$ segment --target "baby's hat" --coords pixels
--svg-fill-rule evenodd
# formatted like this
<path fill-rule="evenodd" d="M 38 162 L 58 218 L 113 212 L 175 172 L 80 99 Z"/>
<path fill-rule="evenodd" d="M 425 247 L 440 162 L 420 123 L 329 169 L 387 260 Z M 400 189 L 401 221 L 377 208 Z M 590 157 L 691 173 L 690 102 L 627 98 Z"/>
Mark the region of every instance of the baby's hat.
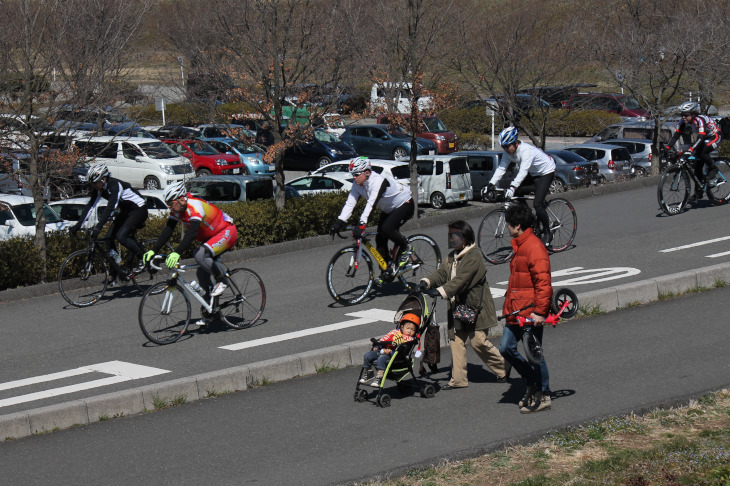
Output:
<path fill-rule="evenodd" d="M 400 325 L 401 325 L 406 321 L 412 322 L 413 323 L 418 327 L 420 327 L 421 320 L 420 317 L 413 313 L 407 313 L 402 316 L 402 317 L 400 321 Z"/>

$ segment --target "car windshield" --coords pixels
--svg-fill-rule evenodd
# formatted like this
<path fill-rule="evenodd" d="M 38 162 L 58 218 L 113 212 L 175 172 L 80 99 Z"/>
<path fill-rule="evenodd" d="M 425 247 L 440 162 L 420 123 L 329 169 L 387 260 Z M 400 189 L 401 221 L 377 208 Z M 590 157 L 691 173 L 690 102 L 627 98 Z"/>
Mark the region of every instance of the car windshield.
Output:
<path fill-rule="evenodd" d="M 559 151 L 554 154 L 568 164 L 586 162 L 586 159 L 576 153 L 567 150 Z"/>
<path fill-rule="evenodd" d="M 215 155 L 220 153 L 214 147 L 207 143 L 200 141 L 196 141 L 198 142 L 189 143 L 188 146 L 196 155 Z"/>
<path fill-rule="evenodd" d="M 178 157 L 177 153 L 174 152 L 169 146 L 169 145 L 162 142 L 150 142 L 152 143 L 139 144 L 139 148 L 145 153 L 145 155 L 153 159 L 165 159 Z"/>
<path fill-rule="evenodd" d="M 227 143 L 241 154 L 255 154 L 259 153 L 263 154 L 265 152 L 256 146 L 247 144 L 238 141 L 232 141 Z"/>
<path fill-rule="evenodd" d="M 622 100 L 625 108 L 628 109 L 632 110 L 637 109 L 641 109 L 641 107 L 639 103 L 635 98 L 631 97 L 627 97 Z"/>
<path fill-rule="evenodd" d="M 117 111 L 113 111 L 115 112 L 108 112 L 106 115 L 107 120 L 111 123 L 122 123 L 129 122 L 132 120 L 122 113 Z"/>
<path fill-rule="evenodd" d="M 315 130 L 315 138 L 320 141 L 326 143 L 336 143 L 342 141 L 339 137 L 334 134 L 321 130 Z"/>
<path fill-rule="evenodd" d="M 397 127 L 389 127 L 388 132 L 392 137 L 397 138 L 410 138 L 410 134 L 407 132 Z"/>
<path fill-rule="evenodd" d="M 437 133 L 444 132 L 448 131 L 443 123 L 439 118 L 434 117 L 432 118 L 425 118 L 422 120 L 423 124 L 427 127 L 427 131 L 430 132 Z"/>
<path fill-rule="evenodd" d="M 36 215 L 35 207 L 33 203 L 26 203 L 28 204 L 23 204 L 12 206 L 12 211 L 21 225 L 26 226 L 31 226 L 35 225 Z M 47 225 L 48 224 L 62 222 L 61 218 L 47 205 L 45 203 L 43 207 Z"/>

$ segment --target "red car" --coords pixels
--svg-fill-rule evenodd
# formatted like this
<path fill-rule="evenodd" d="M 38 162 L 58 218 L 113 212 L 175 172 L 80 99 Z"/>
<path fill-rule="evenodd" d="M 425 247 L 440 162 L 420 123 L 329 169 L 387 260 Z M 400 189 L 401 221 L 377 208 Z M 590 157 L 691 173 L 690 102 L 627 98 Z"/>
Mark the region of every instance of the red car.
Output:
<path fill-rule="evenodd" d="M 457 151 L 458 149 L 458 143 L 456 134 L 448 130 L 443 123 L 437 116 L 429 115 L 419 115 L 420 121 L 420 127 L 416 137 L 430 140 L 436 145 L 437 153 L 442 155 Z M 378 124 L 396 124 L 407 129 L 407 121 L 410 115 L 405 114 L 389 115 L 380 115 L 377 119 Z"/>
<path fill-rule="evenodd" d="M 193 165 L 197 176 L 220 175 L 248 175 L 248 170 L 245 164 L 242 163 L 238 155 L 234 155 L 222 153 L 206 142 L 198 140 L 162 140 L 166 143 L 178 154 L 189 159 Z"/>

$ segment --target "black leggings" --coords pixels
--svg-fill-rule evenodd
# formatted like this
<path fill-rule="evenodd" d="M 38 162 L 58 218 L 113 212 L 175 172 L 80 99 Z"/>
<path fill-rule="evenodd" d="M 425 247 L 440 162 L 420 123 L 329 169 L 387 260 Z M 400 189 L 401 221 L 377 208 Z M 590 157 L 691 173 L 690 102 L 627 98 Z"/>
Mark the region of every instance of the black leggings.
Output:
<path fill-rule="evenodd" d="M 112 223 L 107 233 L 111 237 L 108 237 L 108 249 L 111 249 L 115 238 L 123 246 L 129 250 L 128 253 L 127 263 L 133 263 L 141 254 L 141 250 L 139 246 L 132 236 L 137 229 L 143 227 L 148 215 L 147 207 L 139 207 L 129 212 L 124 211 L 118 214 Z"/>
<path fill-rule="evenodd" d="M 400 231 L 400 227 L 409 219 L 414 215 L 414 207 L 413 200 L 411 199 L 391 212 L 382 214 L 378 225 L 376 239 L 376 247 L 379 253 L 384 257 L 386 261 L 390 260 L 388 248 L 388 240 L 393 241 L 402 251 L 408 244 L 406 237 Z"/>
<path fill-rule="evenodd" d="M 706 164 L 708 172 L 716 167 L 714 161 L 711 157 L 710 154 L 714 149 L 713 145 L 709 147 L 702 143 L 697 148 L 695 155 L 697 159 L 694 166 L 695 174 L 700 181 L 705 181 L 704 168 Z"/>
<path fill-rule="evenodd" d="M 521 185 L 515 193 L 520 196 L 534 191 L 535 196 L 533 202 L 533 206 L 538 220 L 539 220 L 544 232 L 549 228 L 549 217 L 547 211 L 547 205 L 544 200 L 549 192 L 550 185 L 554 178 L 554 172 L 536 177 L 528 174 Z"/>

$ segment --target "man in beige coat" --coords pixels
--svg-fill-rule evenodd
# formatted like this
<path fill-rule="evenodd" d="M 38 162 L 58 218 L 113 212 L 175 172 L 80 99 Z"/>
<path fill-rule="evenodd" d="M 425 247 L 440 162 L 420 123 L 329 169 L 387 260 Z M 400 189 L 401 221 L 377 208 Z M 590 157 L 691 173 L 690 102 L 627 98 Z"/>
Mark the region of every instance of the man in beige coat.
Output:
<path fill-rule="evenodd" d="M 486 278 L 487 269 L 480 251 L 476 245 L 474 231 L 467 222 L 459 220 L 448 223 L 449 239 L 449 248 L 454 249 L 441 264 L 438 270 L 421 281 L 421 289 L 435 288 L 448 304 L 447 316 L 449 337 L 452 354 L 452 376 L 450 382 L 443 389 L 463 388 L 468 386 L 467 371 L 466 342 L 467 338 L 482 361 L 496 376 L 498 381 L 503 382 L 506 378 L 504 360 L 498 349 L 487 338 L 487 330 L 497 325 L 494 302 Z M 478 313 L 476 323 L 471 325 L 454 318 L 452 314 L 458 304 L 465 304 L 475 310 L 481 308 Z"/>

